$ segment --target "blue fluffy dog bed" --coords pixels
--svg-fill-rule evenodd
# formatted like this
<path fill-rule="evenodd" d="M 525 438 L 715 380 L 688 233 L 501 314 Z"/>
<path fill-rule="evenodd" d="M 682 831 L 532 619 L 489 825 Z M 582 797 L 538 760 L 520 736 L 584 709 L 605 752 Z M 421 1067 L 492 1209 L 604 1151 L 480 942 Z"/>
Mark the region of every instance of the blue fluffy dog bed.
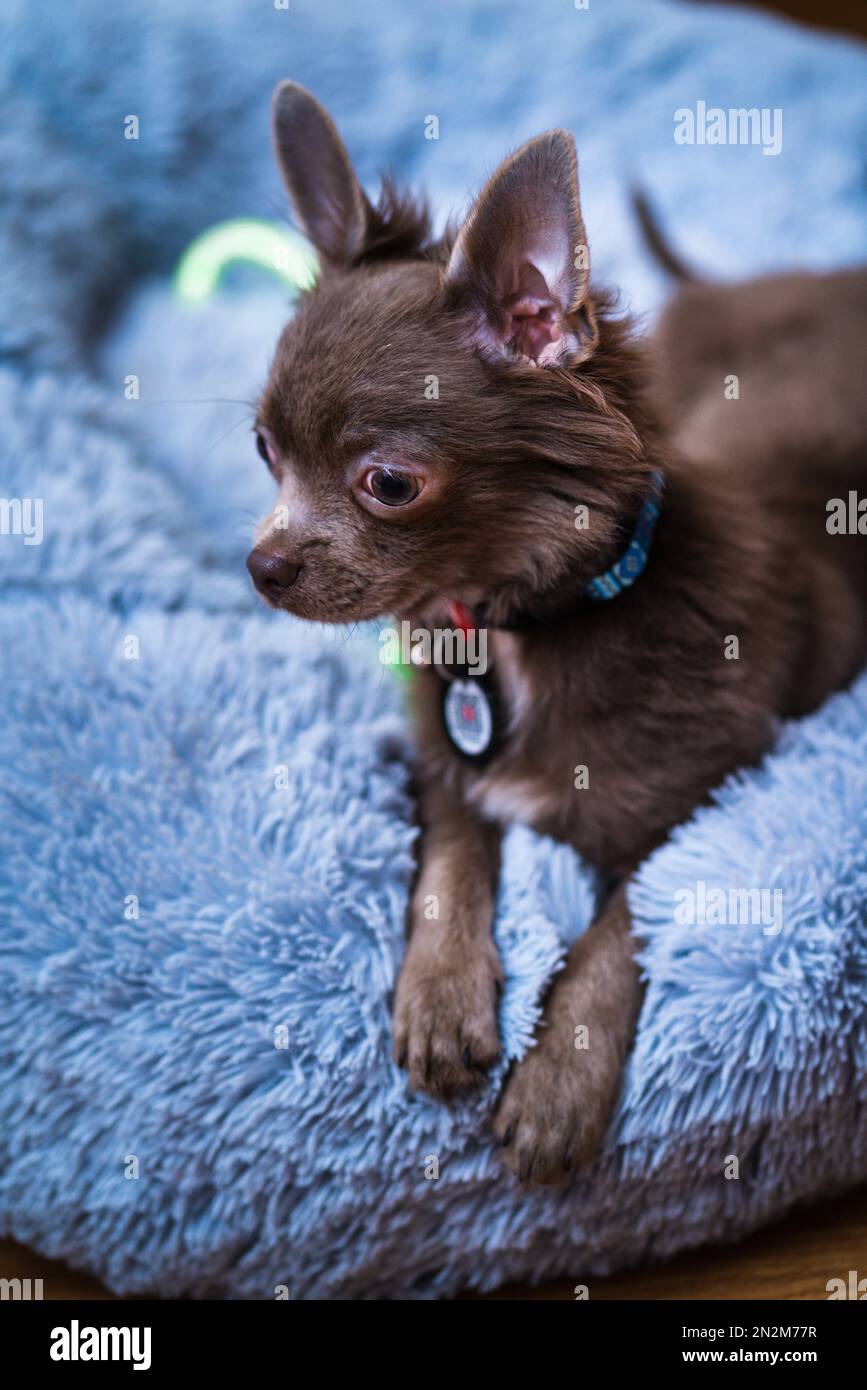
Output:
<path fill-rule="evenodd" d="M 389 998 L 399 960 L 414 841 L 401 687 L 378 664 L 375 637 L 308 628 L 259 609 L 241 571 L 247 536 L 270 491 L 234 400 L 255 393 L 286 306 L 271 283 L 240 282 L 201 308 L 177 303 L 165 275 L 192 234 L 222 216 L 271 214 L 279 196 L 267 146 L 266 104 L 273 81 L 290 72 L 331 101 L 364 172 L 390 159 L 456 202 L 508 145 L 544 125 L 572 122 L 582 151 L 589 226 L 605 268 L 649 308 L 658 296 L 622 210 L 625 147 L 672 210 L 683 196 L 680 238 L 744 274 L 818 246 L 831 263 L 866 254 L 867 198 L 861 171 L 867 66 L 863 53 L 739 14 L 644 3 L 580 12 L 554 6 L 541 27 L 526 7 L 456 6 L 425 42 L 405 7 L 377 6 L 383 28 L 299 3 L 288 32 L 277 13 L 165 3 L 103 19 L 88 0 L 61 16 L 32 11 L 0 45 L 0 89 L 28 66 L 39 78 L 9 93 L 0 264 L 0 495 L 44 499 L 43 543 L 0 537 L 0 1231 L 102 1276 L 115 1290 L 250 1298 L 420 1296 L 568 1273 L 578 1279 L 712 1239 L 733 1238 L 799 1202 L 867 1178 L 867 678 L 782 736 L 762 768 L 734 779 L 642 869 L 632 895 L 648 989 L 621 1105 L 600 1161 L 566 1191 L 523 1194 L 499 1167 L 488 1124 L 502 1069 L 483 1096 L 450 1109 L 410 1095 L 390 1059 Z M 547 980 L 592 913 L 593 883 L 571 852 L 517 828 L 508 835 L 496 930 L 507 976 L 501 1019 L 508 1060 L 526 1050 Z M 700 95 L 727 105 L 754 105 L 758 71 L 762 103 L 784 107 L 790 141 L 777 160 L 740 148 L 701 163 L 671 141 L 671 112 Z M 680 925 L 678 893 L 696 886 L 780 891 L 775 927 Z M 459 75 L 481 50 L 512 98 L 493 109 Z M 341 100 L 343 76 L 331 64 L 339 29 L 363 100 Z M 442 142 L 433 150 L 417 132 L 429 111 L 441 112 Z M 141 114 L 141 141 L 124 144 L 120 124 L 128 111 Z M 824 198 L 804 196 L 804 168 L 820 168 Z M 140 380 L 139 400 L 123 397 L 130 373 Z M 109 331 L 107 311 L 132 289 Z"/>

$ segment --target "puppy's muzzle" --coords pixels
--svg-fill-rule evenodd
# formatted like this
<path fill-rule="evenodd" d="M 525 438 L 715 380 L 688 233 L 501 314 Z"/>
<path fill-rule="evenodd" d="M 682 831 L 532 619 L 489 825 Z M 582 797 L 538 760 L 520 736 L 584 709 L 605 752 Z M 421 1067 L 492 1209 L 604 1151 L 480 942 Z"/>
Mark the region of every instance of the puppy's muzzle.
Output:
<path fill-rule="evenodd" d="M 301 570 L 301 565 L 293 562 L 288 557 L 254 547 L 247 559 L 247 567 L 256 589 L 270 602 L 278 604 L 295 582 Z"/>

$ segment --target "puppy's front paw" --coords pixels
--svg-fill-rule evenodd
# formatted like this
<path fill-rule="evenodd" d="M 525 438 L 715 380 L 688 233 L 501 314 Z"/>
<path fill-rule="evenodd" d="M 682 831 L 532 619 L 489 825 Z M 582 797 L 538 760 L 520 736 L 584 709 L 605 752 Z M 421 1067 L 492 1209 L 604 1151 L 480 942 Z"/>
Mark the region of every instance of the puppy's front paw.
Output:
<path fill-rule="evenodd" d="M 593 1161 L 600 1149 L 619 1090 L 622 1070 L 620 1056 L 604 1037 L 594 1037 L 591 1024 L 588 1050 L 575 1050 L 575 1029 L 568 1017 L 556 1016 L 542 1032 L 539 1041 L 516 1066 L 505 1085 L 494 1120 L 494 1131 L 501 1144 L 502 1161 L 522 1183 L 548 1185 L 563 1183 L 574 1170 Z"/>
<path fill-rule="evenodd" d="M 410 1087 L 444 1100 L 480 1085 L 487 1069 L 500 1057 L 500 1046 L 497 1019 L 497 1005 L 502 973 L 496 950 L 490 940 L 465 943 L 458 949 L 447 950 L 432 931 L 428 942 L 414 935 L 398 982 L 394 1013 L 394 1059 L 408 1071 Z"/>

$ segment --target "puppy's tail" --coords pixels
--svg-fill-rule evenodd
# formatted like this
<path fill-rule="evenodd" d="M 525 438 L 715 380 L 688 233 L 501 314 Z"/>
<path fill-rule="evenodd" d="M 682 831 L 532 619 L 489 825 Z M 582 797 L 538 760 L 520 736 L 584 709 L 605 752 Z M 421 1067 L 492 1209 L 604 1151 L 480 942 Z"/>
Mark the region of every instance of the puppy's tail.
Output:
<path fill-rule="evenodd" d="M 665 239 L 657 219 L 643 191 L 637 186 L 633 185 L 630 191 L 632 206 L 647 248 L 660 267 L 670 276 L 683 283 L 698 283 L 701 278 L 691 267 L 687 265 Z"/>

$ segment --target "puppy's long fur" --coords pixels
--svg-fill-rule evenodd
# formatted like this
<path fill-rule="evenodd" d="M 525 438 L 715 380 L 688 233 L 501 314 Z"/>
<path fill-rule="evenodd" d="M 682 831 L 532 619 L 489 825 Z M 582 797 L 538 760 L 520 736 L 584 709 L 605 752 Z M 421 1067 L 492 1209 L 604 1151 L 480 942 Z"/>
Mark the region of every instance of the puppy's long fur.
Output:
<path fill-rule="evenodd" d="M 274 143 L 296 214 L 320 252 L 323 270 L 281 338 L 258 414 L 259 446 L 278 482 L 278 506 L 261 527 L 249 568 L 268 602 L 312 620 L 344 622 L 390 614 L 419 623 L 448 625 L 448 603 L 457 601 L 487 625 L 502 719 L 501 739 L 490 761 L 478 765 L 460 755 L 443 728 L 441 675 L 429 667 L 416 671 L 417 775 L 423 840 L 394 1015 L 395 1054 L 414 1084 L 444 1098 L 472 1085 L 498 1055 L 497 1000 L 501 969 L 491 937 L 501 827 L 518 819 L 571 844 L 598 869 L 602 886 L 598 918 L 570 952 L 549 994 L 537 1042 L 506 1082 L 494 1121 L 507 1165 L 524 1180 L 557 1181 L 600 1148 L 641 1003 L 625 888 L 631 873 L 732 769 L 758 760 L 771 744 L 778 717 L 803 714 L 852 678 L 867 656 L 867 536 L 828 534 L 825 503 L 867 483 L 867 407 L 863 394 L 867 275 L 791 276 L 738 287 L 687 286 L 669 309 L 654 343 L 640 343 L 589 279 L 573 143 L 562 130 L 532 140 L 493 174 L 460 229 L 433 241 L 426 212 L 389 183 L 375 208 L 363 193 L 331 119 L 305 90 L 286 82 L 274 97 Z M 656 472 L 665 477 L 664 503 L 644 575 L 610 602 L 589 603 L 584 586 L 621 556 Z M 739 400 L 725 398 L 730 377 L 739 377 Z M 579 507 L 588 508 L 589 526 L 575 526 Z"/>

